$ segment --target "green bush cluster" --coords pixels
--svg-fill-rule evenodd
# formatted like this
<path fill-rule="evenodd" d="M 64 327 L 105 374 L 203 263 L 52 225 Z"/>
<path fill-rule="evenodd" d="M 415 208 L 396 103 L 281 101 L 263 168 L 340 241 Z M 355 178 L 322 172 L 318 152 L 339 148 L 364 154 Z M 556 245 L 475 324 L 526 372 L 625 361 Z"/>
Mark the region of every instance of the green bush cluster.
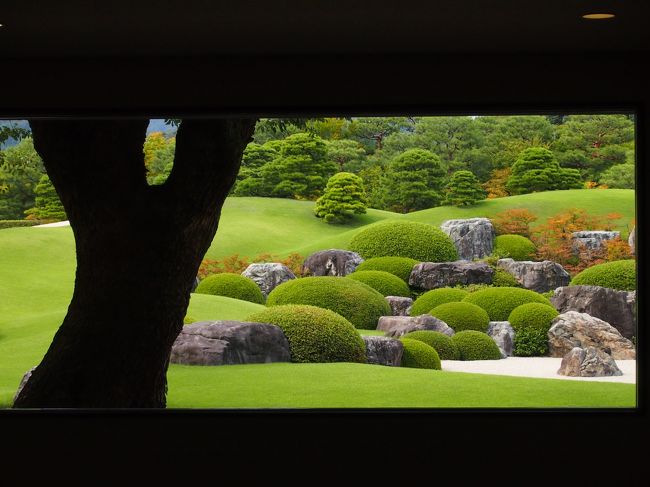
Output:
<path fill-rule="evenodd" d="M 630 259 L 599 264 L 588 268 L 579 273 L 571 280 L 570 285 L 591 285 L 604 287 L 619 290 L 631 291 L 636 290 L 636 260 Z"/>
<path fill-rule="evenodd" d="M 458 348 L 460 356 L 460 360 L 496 360 L 501 359 L 501 352 L 493 339 L 485 333 L 473 330 L 464 330 L 453 335 L 452 339 Z"/>
<path fill-rule="evenodd" d="M 483 332 L 487 332 L 490 320 L 487 312 L 480 307 L 474 304 L 460 301 L 462 302 L 452 302 L 441 304 L 430 311 L 429 314 L 443 321 L 456 332 L 467 330 L 474 330 Z"/>
<path fill-rule="evenodd" d="M 496 268 L 493 277 L 492 287 L 521 287 L 521 285 L 512 274 L 501 268 Z"/>
<path fill-rule="evenodd" d="M 387 256 L 383 257 L 377 257 L 368 259 L 362 262 L 356 269 L 356 271 L 362 271 L 375 270 L 388 272 L 398 277 L 407 283 L 408 283 L 412 269 L 415 265 L 419 263 L 417 260 L 406 257 L 394 257 Z"/>
<path fill-rule="evenodd" d="M 546 356 L 549 352 L 547 331 L 541 328 L 530 327 L 517 330 L 514 340 L 513 347 L 513 355 L 516 356 L 526 357 L 539 356 Z"/>
<path fill-rule="evenodd" d="M 552 306 L 550 301 L 538 293 L 527 289 L 512 287 L 489 287 L 469 294 L 462 300 L 476 305 L 484 309 L 488 314 L 490 321 L 507 321 L 510 314 L 515 308 L 523 304 L 534 302 L 546 304 Z"/>
<path fill-rule="evenodd" d="M 546 332 L 550 328 L 552 320 L 559 315 L 558 311 L 552 306 L 541 303 L 526 303 L 515 308 L 509 315 L 508 320 L 515 331 L 531 328 L 539 329 Z"/>
<path fill-rule="evenodd" d="M 347 278 L 364 283 L 376 290 L 384 296 L 397 296 L 410 297 L 410 290 L 408 286 L 403 280 L 392 274 L 384 271 L 355 271 L 347 276 Z"/>
<path fill-rule="evenodd" d="M 500 258 L 511 258 L 517 261 L 525 261 L 534 259 L 536 252 L 536 248 L 533 242 L 524 236 L 513 234 L 505 234 L 496 237 L 494 243 L 494 249 L 493 253 Z"/>
<path fill-rule="evenodd" d="M 319 277 L 305 277 L 284 282 L 271 291 L 267 299 L 267 306 L 274 306 L 292 304 L 299 304 L 310 305 L 331 310 L 339 314 L 351 322 L 356 328 L 365 329 L 376 329 L 377 323 L 380 316 L 387 316 L 391 314 L 390 306 L 382 294 L 366 284 L 352 279 L 330 276 L 321 276 Z"/>
<path fill-rule="evenodd" d="M 42 222 L 35 220 L 0 220 L 0 229 L 12 228 L 19 227 L 28 227 L 38 225 Z"/>
<path fill-rule="evenodd" d="M 390 220 L 371 225 L 354 235 L 347 249 L 358 253 L 365 259 L 388 256 L 401 257 L 407 257 L 422 262 L 443 262 L 454 261 L 458 259 L 457 251 L 450 237 L 437 227 L 423 223 Z"/>
<path fill-rule="evenodd" d="M 413 303 L 410 313 L 411 316 L 416 316 L 429 313 L 434 308 L 445 303 L 462 301 L 469 293 L 463 289 L 447 287 L 430 290 L 420 295 Z"/>
<path fill-rule="evenodd" d="M 234 273 L 221 273 L 208 276 L 199 283 L 194 292 L 201 294 L 206 294 L 224 296 L 260 304 L 264 304 L 264 296 L 256 283 L 250 278 Z"/>
<path fill-rule="evenodd" d="M 401 363 L 401 367 L 417 368 L 441 370 L 441 365 L 440 358 L 436 350 L 422 341 L 402 337 L 400 340 L 403 345 L 403 353 Z"/>
<path fill-rule="evenodd" d="M 417 340 L 422 341 L 436 350 L 441 360 L 460 360 L 460 354 L 457 346 L 451 338 L 451 337 L 439 332 L 431 330 L 417 330 L 405 334 L 402 338 Z"/>
<path fill-rule="evenodd" d="M 308 305 L 286 305 L 271 307 L 248 316 L 246 321 L 274 324 L 282 329 L 289 342 L 291 361 L 302 363 L 348 362 L 367 363 L 365 343 L 353 325 L 343 317 L 332 311 Z"/>

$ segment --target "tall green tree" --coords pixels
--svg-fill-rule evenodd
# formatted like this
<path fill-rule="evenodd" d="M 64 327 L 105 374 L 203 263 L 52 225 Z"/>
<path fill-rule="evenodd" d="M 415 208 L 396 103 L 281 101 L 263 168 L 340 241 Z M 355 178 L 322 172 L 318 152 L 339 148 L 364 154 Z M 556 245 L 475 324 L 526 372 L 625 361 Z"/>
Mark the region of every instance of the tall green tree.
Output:
<path fill-rule="evenodd" d="M 326 223 L 344 222 L 352 218 L 354 214 L 361 214 L 366 213 L 367 206 L 367 202 L 362 178 L 350 172 L 339 172 L 329 179 L 322 196 L 317 199 L 314 211 L 316 216 L 323 219 Z"/>
<path fill-rule="evenodd" d="M 521 152 L 518 159 L 512 167 L 512 171 L 506 185 L 507 190 L 512 194 L 520 194 L 561 189 L 582 188 L 579 172 L 574 169 L 564 169 L 560 167 L 554 155 L 550 150 L 540 147 L 532 147 Z"/>
<path fill-rule="evenodd" d="M 34 148 L 32 139 L 28 137 L 24 139 L 16 145 L 0 152 L 0 219 L 25 219 L 25 211 L 33 207 L 35 202 L 35 189 L 41 177 L 45 171 L 41 158 Z"/>
<path fill-rule="evenodd" d="M 64 207 L 48 175 L 43 173 L 35 189 L 35 206 L 25 212 L 29 217 L 39 220 L 63 221 L 67 219 Z"/>
<path fill-rule="evenodd" d="M 348 139 L 337 139 L 326 142 L 327 148 L 327 155 L 328 159 L 337 164 L 339 172 L 357 172 L 363 167 L 363 163 L 366 158 L 366 152 L 362 145 L 356 141 Z"/>
<path fill-rule="evenodd" d="M 475 204 L 486 198 L 486 193 L 476 176 L 472 172 L 465 170 L 454 172 L 446 188 L 446 192 L 445 203 L 449 205 L 460 206 L 467 206 Z"/>
<path fill-rule="evenodd" d="M 624 164 L 620 164 L 613 166 L 601 174 L 599 181 L 600 184 L 604 184 L 611 188 L 630 189 L 635 189 L 635 168 L 634 164 L 626 163 Z"/>

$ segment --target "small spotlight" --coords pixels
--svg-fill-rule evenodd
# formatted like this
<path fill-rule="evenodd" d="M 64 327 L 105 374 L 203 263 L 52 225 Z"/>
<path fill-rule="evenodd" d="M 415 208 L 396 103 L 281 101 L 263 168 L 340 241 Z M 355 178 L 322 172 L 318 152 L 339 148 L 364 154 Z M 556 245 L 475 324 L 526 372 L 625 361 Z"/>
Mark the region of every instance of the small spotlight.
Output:
<path fill-rule="evenodd" d="M 615 14 L 609 13 L 589 13 L 591 14 L 586 14 L 581 17 L 585 19 L 596 20 L 610 19 L 615 17 Z"/>

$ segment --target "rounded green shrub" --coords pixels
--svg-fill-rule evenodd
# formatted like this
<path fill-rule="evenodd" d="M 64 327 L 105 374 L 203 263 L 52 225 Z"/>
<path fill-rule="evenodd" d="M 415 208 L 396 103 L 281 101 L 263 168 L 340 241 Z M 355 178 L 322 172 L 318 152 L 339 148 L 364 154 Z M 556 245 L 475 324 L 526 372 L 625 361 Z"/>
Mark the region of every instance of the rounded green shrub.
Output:
<path fill-rule="evenodd" d="M 571 280 L 570 285 L 591 285 L 604 287 L 618 290 L 631 291 L 636 290 L 636 261 L 632 259 L 604 263 L 593 266 L 586 269 L 579 273 Z"/>
<path fill-rule="evenodd" d="M 529 328 L 541 329 L 545 332 L 549 330 L 552 320 L 560 313 L 552 306 L 540 303 L 526 303 L 515 308 L 509 315 L 508 320 L 515 331 L 517 331 Z"/>
<path fill-rule="evenodd" d="M 371 258 L 362 262 L 356 269 L 356 271 L 362 271 L 375 270 L 388 272 L 398 277 L 407 283 L 408 283 L 412 269 L 415 265 L 419 263 L 417 260 L 406 257 L 393 257 L 388 256 L 384 257 L 379 257 Z"/>
<path fill-rule="evenodd" d="M 446 287 L 447 288 L 439 288 L 428 291 L 419 296 L 413 303 L 410 313 L 411 316 L 416 316 L 429 313 L 434 308 L 445 303 L 462 301 L 469 293 L 462 289 Z"/>
<path fill-rule="evenodd" d="M 465 330 L 455 334 L 451 337 L 453 341 L 459 349 L 460 356 L 460 360 L 496 360 L 501 359 L 501 354 L 500 350 L 493 339 L 485 333 L 473 330 Z"/>
<path fill-rule="evenodd" d="M 285 305 L 271 307 L 248 316 L 246 321 L 274 324 L 282 329 L 289 342 L 291 361 L 303 363 L 345 362 L 365 363 L 367 360 L 364 341 L 351 323 L 343 317 L 332 311 L 325 309 L 307 305 Z"/>
<path fill-rule="evenodd" d="M 436 350 L 422 341 L 402 337 L 400 340 L 403 345 L 403 353 L 401 363 L 401 367 L 417 368 L 441 370 L 441 365 L 440 358 Z"/>
<path fill-rule="evenodd" d="M 496 268 L 493 277 L 492 286 L 497 287 L 521 287 L 520 283 L 516 279 L 513 275 L 501 268 Z"/>
<path fill-rule="evenodd" d="M 403 335 L 403 338 L 422 341 L 436 350 L 441 360 L 459 360 L 460 356 L 458 348 L 451 338 L 451 337 L 439 332 L 431 330 L 416 330 Z"/>
<path fill-rule="evenodd" d="M 403 280 L 392 274 L 384 271 L 370 271 L 356 271 L 348 275 L 347 278 L 364 283 L 368 285 L 380 293 L 384 296 L 399 296 L 408 297 L 410 294 L 410 290 L 408 286 Z"/>
<path fill-rule="evenodd" d="M 430 311 L 429 314 L 443 321 L 456 332 L 467 330 L 474 330 L 483 332 L 487 332 L 490 320 L 487 311 L 476 305 L 469 302 L 453 302 L 441 304 Z"/>
<path fill-rule="evenodd" d="M 511 258 L 517 261 L 523 261 L 532 260 L 535 256 L 536 252 L 536 248 L 533 242 L 529 239 L 523 236 L 514 234 L 505 234 L 496 237 L 494 243 L 494 254 L 501 258 Z"/>
<path fill-rule="evenodd" d="M 546 298 L 538 293 L 527 289 L 512 287 L 492 287 L 476 291 L 467 295 L 462 302 L 468 302 L 476 305 L 484 309 L 488 314 L 490 321 L 507 321 L 510 314 L 515 308 L 523 304 L 534 302 L 541 303 L 552 306 L 550 301 Z"/>
<path fill-rule="evenodd" d="M 390 220 L 371 225 L 354 235 L 350 242 L 348 249 L 358 253 L 365 259 L 387 256 L 406 257 L 422 262 L 441 262 L 454 261 L 458 259 L 457 251 L 450 237 L 437 227 L 425 223 Z"/>
<path fill-rule="evenodd" d="M 549 351 L 547 330 L 539 328 L 523 328 L 516 331 L 513 346 L 513 355 L 522 357 L 543 356 L 547 356 Z"/>
<path fill-rule="evenodd" d="M 310 305 L 331 310 L 341 315 L 353 324 L 356 328 L 365 329 L 376 329 L 377 323 L 380 316 L 386 316 L 392 313 L 390 306 L 382 294 L 366 284 L 352 279 L 330 276 L 322 276 L 320 277 L 307 277 L 286 281 L 272 290 L 267 299 L 267 306 L 274 306 L 290 304 L 299 304 Z"/>
<path fill-rule="evenodd" d="M 201 294 L 206 294 L 224 296 L 260 304 L 264 304 L 264 296 L 256 283 L 250 278 L 234 273 L 221 273 L 208 276 L 199 283 L 194 292 Z"/>

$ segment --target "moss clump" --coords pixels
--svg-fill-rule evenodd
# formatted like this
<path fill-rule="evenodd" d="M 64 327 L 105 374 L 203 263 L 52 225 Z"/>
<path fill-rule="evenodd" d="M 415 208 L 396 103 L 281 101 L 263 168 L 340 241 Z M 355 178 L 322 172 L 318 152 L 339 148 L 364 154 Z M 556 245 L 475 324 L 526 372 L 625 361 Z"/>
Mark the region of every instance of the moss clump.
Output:
<path fill-rule="evenodd" d="M 197 320 L 190 316 L 185 316 L 183 321 L 184 325 L 190 324 L 196 322 Z"/>
<path fill-rule="evenodd" d="M 206 294 L 224 296 L 260 304 L 264 304 L 264 297 L 258 285 L 250 278 L 234 273 L 221 273 L 208 276 L 199 283 L 194 292 L 201 294 Z"/>
<path fill-rule="evenodd" d="M 520 283 L 516 279 L 513 275 L 501 268 L 497 268 L 494 273 L 492 285 L 494 287 L 521 287 Z"/>
<path fill-rule="evenodd" d="M 329 276 L 309 277 L 286 281 L 272 290 L 267 299 L 267 306 L 274 306 L 290 304 L 299 304 L 310 305 L 331 310 L 341 315 L 353 324 L 356 328 L 365 329 L 376 329 L 377 323 L 380 316 L 386 316 L 391 314 L 391 308 L 383 295 L 364 283 L 351 279 Z"/>
<path fill-rule="evenodd" d="M 630 259 L 599 264 L 588 268 L 579 273 L 571 280 L 570 285 L 591 285 L 604 287 L 618 290 L 631 291 L 636 290 L 636 260 Z"/>
<path fill-rule="evenodd" d="M 308 305 L 287 305 L 272 307 L 260 312 L 249 315 L 246 321 L 274 324 L 282 329 L 289 343 L 292 362 L 309 363 L 342 362 L 350 362 L 365 363 L 367 360 L 364 341 L 351 323 L 343 317 L 332 311 Z"/>
<path fill-rule="evenodd" d="M 441 370 L 441 364 L 439 355 L 434 348 L 421 341 L 402 337 L 400 340 L 403 345 L 403 353 L 401 363 L 401 367 L 417 368 Z"/>
<path fill-rule="evenodd" d="M 428 313 L 429 311 L 438 306 L 445 303 L 462 301 L 469 293 L 462 289 L 446 287 L 428 291 L 419 296 L 414 302 L 411 309 L 410 316 L 416 316 Z"/>
<path fill-rule="evenodd" d="M 547 356 L 549 351 L 547 331 L 539 328 L 524 328 L 516 331 L 513 346 L 513 355 L 516 356 L 526 357 L 537 356 Z"/>
<path fill-rule="evenodd" d="M 422 341 L 436 350 L 441 360 L 460 360 L 460 354 L 458 348 L 451 338 L 451 337 L 439 332 L 431 330 L 419 330 L 406 333 L 403 338 Z"/>
<path fill-rule="evenodd" d="M 356 271 L 348 275 L 347 278 L 362 282 L 373 288 L 384 296 L 401 296 L 408 297 L 410 294 L 410 290 L 408 286 L 403 280 L 392 274 L 384 271 Z"/>
<path fill-rule="evenodd" d="M 473 330 L 466 330 L 457 333 L 451 337 L 458 348 L 460 355 L 460 359 L 465 361 L 474 360 L 496 360 L 501 359 L 501 352 L 493 339 L 488 334 Z"/>
<path fill-rule="evenodd" d="M 487 332 L 490 320 L 487 312 L 477 305 L 470 303 L 469 302 L 452 302 L 439 305 L 430 311 L 429 314 L 443 321 L 456 332 L 467 330 L 474 330 L 483 332 Z"/>
<path fill-rule="evenodd" d="M 518 332 L 523 329 L 532 328 L 543 330 L 544 332 L 548 331 L 554 318 L 559 315 L 558 311 L 552 306 L 540 303 L 528 303 L 516 307 L 509 315 L 508 320 L 513 328 Z"/>
<path fill-rule="evenodd" d="M 348 248 L 353 251 L 358 253 L 365 259 L 388 256 L 399 257 L 407 257 L 422 262 L 445 262 L 457 260 L 458 256 L 456 249 L 450 237 L 438 228 L 432 225 L 422 223 L 390 220 L 372 225 L 362 230 L 353 237 Z"/>
<path fill-rule="evenodd" d="M 513 234 L 506 234 L 495 237 L 493 254 L 501 258 L 511 258 L 517 261 L 525 261 L 534 259 L 536 252 L 536 248 L 533 242 L 524 236 Z"/>
<path fill-rule="evenodd" d="M 356 269 L 356 271 L 362 271 L 373 270 L 389 272 L 408 283 L 412 269 L 415 265 L 419 263 L 417 260 L 406 257 L 377 257 L 366 260 L 359 265 Z"/>
<path fill-rule="evenodd" d="M 512 287 L 493 287 L 484 289 L 468 294 L 463 300 L 463 302 L 468 302 L 476 305 L 484 309 L 488 314 L 490 321 L 507 321 L 510 314 L 515 308 L 523 304 L 534 302 L 541 303 L 552 306 L 550 301 L 540 294 L 530 290 Z"/>

